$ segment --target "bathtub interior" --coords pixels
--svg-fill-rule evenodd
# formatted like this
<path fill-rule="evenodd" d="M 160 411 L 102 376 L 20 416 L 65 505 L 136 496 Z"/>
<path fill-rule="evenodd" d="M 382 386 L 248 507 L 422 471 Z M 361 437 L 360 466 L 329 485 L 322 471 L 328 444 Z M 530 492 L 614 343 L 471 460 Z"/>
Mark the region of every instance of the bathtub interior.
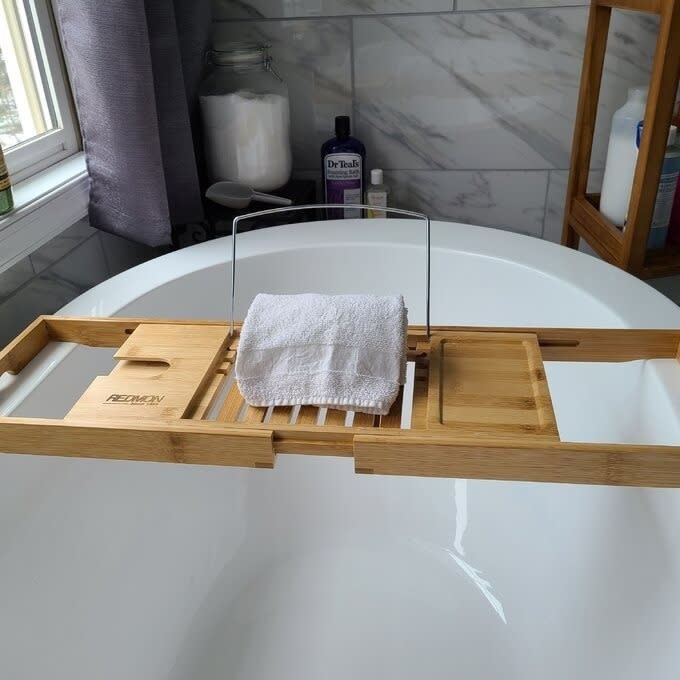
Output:
<path fill-rule="evenodd" d="M 7 584 L 0 620 L 0 666 L 9 677 L 202 679 L 411 678 L 629 679 L 666 677 L 677 664 L 679 574 L 676 538 L 664 529 L 652 492 L 629 489 L 476 481 L 356 476 L 350 459 L 281 455 L 274 470 L 248 470 L 6 455 L 0 458 L 0 575 Z M 567 293 L 574 296 L 574 325 L 624 325 L 617 313 L 564 281 L 546 275 L 537 287 L 535 271 L 514 272 L 524 282 L 497 288 L 499 267 L 515 266 L 486 258 L 451 258 L 435 250 L 434 265 L 452 267 L 451 285 L 433 297 L 433 323 L 563 326 L 565 314 L 553 304 Z M 414 324 L 424 321 L 421 279 L 416 275 L 394 278 L 414 258 L 405 252 L 362 247 L 350 278 L 344 253 L 293 251 L 239 262 L 239 316 L 255 293 L 318 290 L 319 276 L 335 283 L 322 292 L 403 292 Z M 117 313 L 126 316 L 225 318 L 228 287 L 224 267 L 209 267 L 145 293 Z M 109 372 L 112 351 L 78 347 L 52 366 L 49 352 L 32 370 L 45 375 L 13 412 L 56 417 L 65 399 L 76 398 L 94 374 Z M 519 307 L 516 296 L 532 291 L 532 304 Z M 474 301 L 465 294 L 474 285 Z"/>

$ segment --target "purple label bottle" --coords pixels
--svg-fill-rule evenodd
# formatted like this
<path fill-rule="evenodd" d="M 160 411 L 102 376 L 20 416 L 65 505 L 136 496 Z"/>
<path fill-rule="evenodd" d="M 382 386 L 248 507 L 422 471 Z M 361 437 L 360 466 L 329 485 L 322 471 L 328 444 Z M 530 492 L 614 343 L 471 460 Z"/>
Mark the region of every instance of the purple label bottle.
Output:
<path fill-rule="evenodd" d="M 338 116 L 335 120 L 335 126 L 336 136 L 324 143 L 321 149 L 322 171 L 322 183 L 325 203 L 361 203 L 364 189 L 364 170 L 366 150 L 362 142 L 350 136 L 350 116 Z M 361 218 L 361 209 L 329 209 L 327 213 L 329 219 Z"/>

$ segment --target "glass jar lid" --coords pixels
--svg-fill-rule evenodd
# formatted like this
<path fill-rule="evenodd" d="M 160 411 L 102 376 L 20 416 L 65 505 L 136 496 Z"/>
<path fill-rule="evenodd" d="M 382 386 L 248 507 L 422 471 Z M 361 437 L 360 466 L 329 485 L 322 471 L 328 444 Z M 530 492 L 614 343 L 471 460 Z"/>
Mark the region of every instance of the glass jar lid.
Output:
<path fill-rule="evenodd" d="M 213 50 L 209 51 L 206 56 L 208 62 L 220 66 L 229 66 L 235 68 L 241 67 L 246 68 L 259 65 L 269 68 L 271 63 L 271 58 L 269 54 L 270 44 L 262 43 L 236 42 L 219 42 L 214 45 Z"/>

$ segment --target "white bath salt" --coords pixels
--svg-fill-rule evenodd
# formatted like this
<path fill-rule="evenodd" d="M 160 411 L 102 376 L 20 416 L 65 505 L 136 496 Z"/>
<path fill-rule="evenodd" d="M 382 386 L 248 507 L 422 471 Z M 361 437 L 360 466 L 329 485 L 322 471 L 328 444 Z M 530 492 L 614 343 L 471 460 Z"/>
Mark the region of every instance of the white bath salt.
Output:
<path fill-rule="evenodd" d="M 205 138 L 204 142 L 209 173 L 213 181 L 227 180 L 238 181 L 260 191 L 270 191 L 280 188 L 288 181 L 292 167 L 290 140 L 290 119 L 288 98 L 278 94 L 257 94 L 246 91 L 239 91 L 231 94 L 202 96 L 200 100 Z"/>

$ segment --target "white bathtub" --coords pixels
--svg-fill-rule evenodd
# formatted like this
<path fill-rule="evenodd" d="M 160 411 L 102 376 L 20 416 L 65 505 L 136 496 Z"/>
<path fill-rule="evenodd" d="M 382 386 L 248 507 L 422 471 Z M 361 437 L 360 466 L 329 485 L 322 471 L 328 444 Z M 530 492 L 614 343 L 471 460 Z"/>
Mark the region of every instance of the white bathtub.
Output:
<path fill-rule="evenodd" d="M 676 677 L 680 663 L 680 492 L 541 484 L 355 476 L 351 459 L 281 455 L 272 471 L 2 455 L 0 467 L 0 678 L 30 680 L 227 680 L 519 679 L 658 680 Z M 589 257 L 525 237 L 464 225 L 434 224 L 433 322 L 443 324 L 679 327 L 680 310 L 649 287 Z M 422 224 L 391 220 L 368 231 L 365 223 L 306 224 L 246 234 L 240 239 L 237 300 L 241 316 L 256 291 L 404 292 L 413 324 L 424 321 Z M 217 318 L 226 316 L 228 239 L 197 246 L 146 264 L 98 286 L 64 308 L 63 314 Z M 570 386 L 584 379 L 576 366 L 569 377 L 554 367 L 558 418 L 573 438 L 633 436 L 643 427 L 629 427 L 636 400 L 644 400 L 647 430 L 675 437 L 678 412 L 669 389 L 679 376 L 650 365 L 622 367 L 617 379 L 629 388 L 599 431 L 596 418 L 571 419 L 579 404 L 569 404 Z M 60 416 L 96 373 L 109 372 L 111 351 L 59 346 L 48 349 L 19 376 L 0 379 L 2 413 Z M 594 384 L 585 413 L 610 409 Z M 659 389 L 645 397 L 651 383 Z"/>

